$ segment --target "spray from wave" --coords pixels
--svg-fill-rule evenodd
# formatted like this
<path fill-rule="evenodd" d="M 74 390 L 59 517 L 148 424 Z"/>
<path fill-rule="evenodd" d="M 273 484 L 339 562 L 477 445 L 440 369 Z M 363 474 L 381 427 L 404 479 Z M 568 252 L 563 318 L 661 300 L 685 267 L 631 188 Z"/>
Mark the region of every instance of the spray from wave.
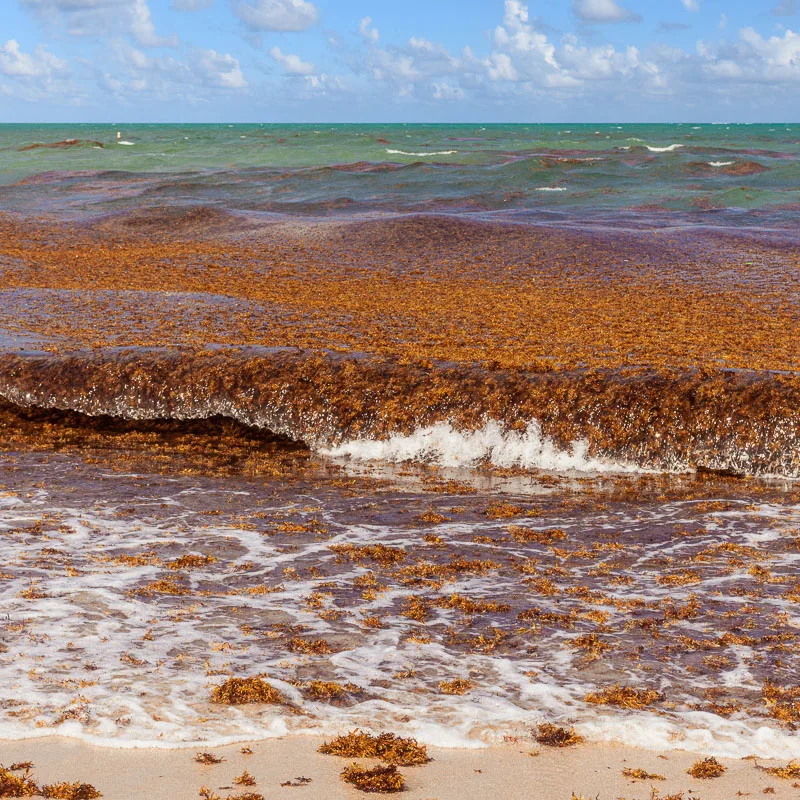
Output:
<path fill-rule="evenodd" d="M 450 424 L 443 422 L 417 430 L 409 435 L 396 434 L 384 440 L 356 439 L 322 451 L 327 455 L 358 460 L 377 460 L 391 462 L 415 461 L 435 464 L 445 467 L 474 467 L 485 465 L 506 468 L 540 469 L 550 471 L 631 472 L 641 471 L 637 466 L 589 456 L 589 441 L 579 440 L 564 450 L 544 436 L 539 421 L 531 421 L 523 432 L 507 431 L 496 421 L 492 421 L 475 431 L 459 431 Z"/>

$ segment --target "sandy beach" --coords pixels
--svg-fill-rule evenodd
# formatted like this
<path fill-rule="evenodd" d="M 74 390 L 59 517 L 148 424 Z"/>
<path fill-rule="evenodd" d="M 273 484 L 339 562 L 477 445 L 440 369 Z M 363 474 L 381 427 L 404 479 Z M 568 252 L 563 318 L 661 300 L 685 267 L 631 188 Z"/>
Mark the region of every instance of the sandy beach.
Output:
<path fill-rule="evenodd" d="M 797 797 L 798 781 L 774 776 L 759 768 L 775 766 L 774 762 L 720 759 L 728 771 L 717 779 L 694 779 L 686 773 L 699 756 L 678 751 L 663 754 L 621 746 L 588 744 L 562 749 L 541 748 L 531 741 L 478 750 L 451 750 L 428 748 L 432 760 L 425 766 L 401 768 L 407 786 L 402 796 L 415 800 L 498 800 L 502 798 L 535 798 L 539 800 L 570 800 L 571 795 L 602 800 L 660 798 L 719 800 L 768 794 L 777 798 Z M 101 748 L 73 740 L 54 737 L 23 741 L 0 741 L 0 762 L 6 766 L 19 761 L 33 761 L 35 778 L 42 784 L 63 781 L 91 783 L 108 800 L 197 799 L 203 786 L 223 798 L 253 792 L 268 798 L 298 797 L 304 800 L 328 800 L 366 796 L 340 781 L 339 773 L 351 761 L 317 753 L 322 738 L 298 737 L 250 743 L 251 755 L 242 755 L 243 745 L 213 748 L 213 755 L 224 760 L 219 764 L 207 766 L 194 762 L 198 749 L 159 750 L 153 749 L 129 750 Z M 665 779 L 633 780 L 622 775 L 626 768 L 661 776 Z M 233 781 L 246 770 L 255 778 L 255 786 L 237 786 Z"/>

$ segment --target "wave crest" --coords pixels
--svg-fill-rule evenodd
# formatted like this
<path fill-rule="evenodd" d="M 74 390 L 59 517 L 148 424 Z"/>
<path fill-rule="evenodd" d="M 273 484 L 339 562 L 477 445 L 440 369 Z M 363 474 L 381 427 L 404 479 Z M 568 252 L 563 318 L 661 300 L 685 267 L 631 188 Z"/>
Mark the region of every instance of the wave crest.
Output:
<path fill-rule="evenodd" d="M 631 472 L 642 471 L 637 466 L 590 456 L 588 440 L 579 440 L 563 449 L 543 434 L 540 423 L 534 420 L 528 423 L 523 432 L 507 431 L 495 420 L 474 431 L 461 431 L 444 422 L 418 429 L 409 435 L 397 434 L 383 440 L 367 439 L 350 440 L 334 447 L 322 449 L 324 454 L 335 457 L 347 457 L 356 460 L 377 460 L 391 462 L 414 461 L 432 463 L 445 467 L 475 467 L 486 464 L 502 468 L 541 469 L 551 471 Z"/>

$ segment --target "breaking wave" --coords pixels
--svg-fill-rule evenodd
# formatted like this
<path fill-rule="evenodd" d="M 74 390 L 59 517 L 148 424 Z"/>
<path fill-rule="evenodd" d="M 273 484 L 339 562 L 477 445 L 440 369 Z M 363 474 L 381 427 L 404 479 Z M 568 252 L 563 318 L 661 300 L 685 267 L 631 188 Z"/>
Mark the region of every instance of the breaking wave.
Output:
<path fill-rule="evenodd" d="M 712 370 L 656 370 L 641 368 L 543 373 L 468 365 L 413 364 L 371 357 L 279 349 L 179 351 L 134 349 L 107 353 L 0 357 L 0 397 L 17 406 L 67 410 L 132 420 L 192 420 L 224 417 L 321 450 L 352 458 L 415 459 L 447 464 L 512 466 L 554 469 L 686 471 L 696 469 L 747 475 L 800 476 L 800 375 Z"/>
<path fill-rule="evenodd" d="M 419 429 L 408 435 L 396 434 L 384 440 L 359 439 L 348 441 L 324 451 L 326 455 L 363 460 L 377 460 L 391 462 L 416 461 L 431 463 L 446 467 L 474 467 L 486 464 L 503 468 L 540 469 L 550 471 L 635 472 L 642 471 L 636 466 L 593 457 L 588 454 L 590 444 L 585 440 L 577 441 L 564 450 L 543 435 L 539 421 L 530 421 L 523 432 L 507 431 L 495 420 L 474 431 L 459 431 L 446 422 Z"/>

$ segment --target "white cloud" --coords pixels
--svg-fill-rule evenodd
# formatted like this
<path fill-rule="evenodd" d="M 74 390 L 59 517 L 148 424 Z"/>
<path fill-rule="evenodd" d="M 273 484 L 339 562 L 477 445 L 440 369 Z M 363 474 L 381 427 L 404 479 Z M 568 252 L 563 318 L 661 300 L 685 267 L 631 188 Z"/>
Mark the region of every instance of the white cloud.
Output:
<path fill-rule="evenodd" d="M 642 20 L 639 15 L 621 6 L 614 0 L 573 0 L 573 11 L 580 19 L 587 22 L 602 23 L 633 22 Z"/>
<path fill-rule="evenodd" d="M 687 10 L 691 12 L 698 12 L 700 9 L 699 0 L 681 0 L 682 3 Z"/>
<path fill-rule="evenodd" d="M 65 29 L 70 35 L 87 36 L 129 35 L 142 47 L 174 47 L 178 45 L 177 36 L 163 37 L 157 34 L 147 0 L 22 0 L 22 4 L 34 10 L 40 15 L 47 25 L 58 31 Z"/>
<path fill-rule="evenodd" d="M 495 81 L 515 81 L 519 80 L 519 74 L 513 65 L 510 57 L 504 53 L 496 53 L 481 62 L 486 68 L 490 80 Z"/>
<path fill-rule="evenodd" d="M 495 29 L 493 38 L 498 47 L 511 49 L 521 53 L 526 53 L 538 56 L 553 68 L 557 66 L 554 59 L 555 47 L 548 40 L 546 35 L 539 32 L 529 22 L 528 7 L 517 0 L 506 0 L 503 24 Z"/>
<path fill-rule="evenodd" d="M 191 67 L 205 85 L 216 88 L 237 90 L 246 88 L 248 84 L 241 70 L 238 60 L 229 54 L 221 54 L 212 49 L 206 50 L 196 50 L 191 59 Z"/>
<path fill-rule="evenodd" d="M 465 91 L 459 87 L 455 87 L 443 82 L 441 83 L 432 83 L 432 94 L 434 99 L 444 101 L 463 100 L 465 97 Z"/>
<path fill-rule="evenodd" d="M 24 52 L 16 40 L 10 39 L 0 46 L 0 76 L 9 80 L 10 84 L 0 83 L 0 94 L 28 102 L 40 102 L 54 96 L 68 96 L 73 103 L 79 103 L 83 96 L 74 85 L 71 79 L 71 72 L 68 62 L 49 52 L 44 45 L 39 45 L 31 52 Z"/>
<path fill-rule="evenodd" d="M 6 76 L 16 78 L 32 78 L 49 77 L 57 73 L 63 73 L 67 71 L 67 62 L 48 52 L 45 47 L 41 45 L 34 50 L 33 54 L 24 53 L 16 40 L 10 39 L 4 44 L 0 46 L 0 73 Z"/>
<path fill-rule="evenodd" d="M 372 25 L 372 18 L 368 16 L 361 19 L 359 26 L 359 34 L 367 40 L 376 43 L 379 39 L 380 34 L 377 28 Z"/>
<path fill-rule="evenodd" d="M 187 102 L 191 104 L 203 103 L 221 93 L 240 92 L 248 89 L 248 83 L 242 71 L 239 61 L 234 56 L 211 49 L 195 48 L 188 51 L 183 59 L 148 55 L 132 47 L 121 39 L 109 45 L 103 71 L 97 73 L 97 81 L 103 89 L 121 98 L 137 95 L 143 95 L 161 102 Z"/>
<path fill-rule="evenodd" d="M 284 54 L 279 47 L 275 46 L 270 49 L 269 53 L 272 58 L 283 67 L 286 74 L 297 76 L 311 75 L 315 70 L 313 63 L 303 62 L 297 55 L 291 54 Z"/>
<path fill-rule="evenodd" d="M 251 31 L 268 31 L 295 32 L 305 30 L 314 24 L 318 18 L 318 12 L 314 5 L 306 0 L 251 0 L 247 2 L 235 2 L 233 6 L 234 12 Z"/>

